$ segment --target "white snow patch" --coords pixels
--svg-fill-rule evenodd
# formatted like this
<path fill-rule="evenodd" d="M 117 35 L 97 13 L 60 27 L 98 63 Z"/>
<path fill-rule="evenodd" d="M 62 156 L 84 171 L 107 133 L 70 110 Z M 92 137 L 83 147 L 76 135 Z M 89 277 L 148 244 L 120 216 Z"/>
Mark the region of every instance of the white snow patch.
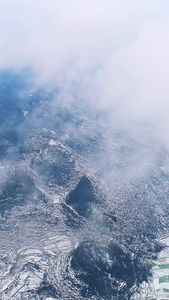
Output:
<path fill-rule="evenodd" d="M 60 202 L 60 196 L 56 195 L 53 197 L 53 203 L 55 204 L 59 204 Z"/>
<path fill-rule="evenodd" d="M 41 253 L 43 252 L 38 249 L 30 248 L 26 248 L 28 249 L 23 249 L 19 251 L 19 254 L 23 256 L 33 254 L 43 254 Z"/>
<path fill-rule="evenodd" d="M 52 139 L 49 141 L 49 145 L 52 146 L 57 145 L 57 142 Z"/>
<path fill-rule="evenodd" d="M 23 111 L 24 116 L 26 116 L 27 115 L 29 111 Z"/>

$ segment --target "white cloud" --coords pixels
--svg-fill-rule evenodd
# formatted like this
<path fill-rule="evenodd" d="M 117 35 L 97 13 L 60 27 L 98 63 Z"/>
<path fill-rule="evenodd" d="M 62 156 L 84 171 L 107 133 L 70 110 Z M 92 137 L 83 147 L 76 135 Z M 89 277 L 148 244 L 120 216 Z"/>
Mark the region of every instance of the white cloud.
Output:
<path fill-rule="evenodd" d="M 49 88 L 60 87 L 60 100 L 68 98 L 71 102 L 73 98 L 85 101 L 94 108 L 106 112 L 109 118 L 123 126 L 134 126 L 138 124 L 150 126 L 168 141 L 167 135 L 169 102 L 168 80 L 169 76 L 169 1 L 145 0 L 140 1 L 126 0 L 115 1 L 111 0 L 51 0 L 47 1 L 41 0 L 0 0 L 0 69 L 7 68 L 21 69 L 29 65 L 37 74 L 37 83 Z"/>

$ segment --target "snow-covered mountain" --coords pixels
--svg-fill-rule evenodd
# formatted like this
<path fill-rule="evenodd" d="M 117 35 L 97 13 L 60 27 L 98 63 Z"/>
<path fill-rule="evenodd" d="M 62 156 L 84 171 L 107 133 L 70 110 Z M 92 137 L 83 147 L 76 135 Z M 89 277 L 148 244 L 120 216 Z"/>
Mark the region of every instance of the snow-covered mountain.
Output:
<path fill-rule="evenodd" d="M 38 300 L 71 299 L 93 299 L 97 300 L 126 299 L 133 299 L 141 293 L 144 286 L 149 284 L 153 277 L 151 266 L 152 261 L 156 261 L 160 252 L 165 246 L 159 242 L 159 238 L 168 233 L 169 161 L 168 153 L 159 147 L 154 141 L 126 132 L 118 132 L 108 128 L 102 123 L 93 119 L 76 107 L 66 105 L 62 106 L 42 94 L 27 94 L 22 102 L 17 89 L 10 93 L 10 84 L 7 89 L 5 83 L 1 85 L 0 110 L 1 137 L 0 146 L 0 263 L 0 299 L 34 299 Z M 153 298 L 147 288 L 148 297 Z"/>

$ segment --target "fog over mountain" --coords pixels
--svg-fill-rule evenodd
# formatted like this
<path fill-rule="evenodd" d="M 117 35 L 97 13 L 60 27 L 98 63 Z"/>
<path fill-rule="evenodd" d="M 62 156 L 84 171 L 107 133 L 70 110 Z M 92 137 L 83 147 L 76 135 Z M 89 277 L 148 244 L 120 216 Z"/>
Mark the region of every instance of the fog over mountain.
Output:
<path fill-rule="evenodd" d="M 169 295 L 169 158 L 168 118 L 169 100 L 168 84 L 169 54 L 168 50 L 169 40 L 169 1 L 110 1 L 44 0 L 0 0 L 0 180 L 0 299 L 5 300 L 33 300 L 84 300 L 121 300 L 168 299 Z"/>
<path fill-rule="evenodd" d="M 168 18 L 169 6 L 168 1 L 140 1 L 134 2 L 130 0 L 125 1 L 121 0 L 117 2 L 108 0 L 86 1 L 71 0 L 55 1 L 8 0 L 6 1 L 0 0 L 0 15 L 1 19 L 0 30 L 1 35 L 0 50 L 1 54 L 0 65 L 1 69 L 8 69 L 21 70 L 30 67 L 34 73 L 34 84 L 49 90 L 52 89 L 59 90 L 60 103 L 67 102 L 71 103 L 75 101 L 82 102 L 101 112 L 105 112 L 110 122 L 119 126 L 129 126 L 130 130 L 137 125 L 152 127 L 157 132 L 157 136 L 162 135 L 163 140 L 168 144 L 168 139 L 165 130 L 168 125 L 167 109 L 168 105 L 168 68 L 169 64 L 168 49 L 169 40 L 168 33 L 169 23 Z"/>

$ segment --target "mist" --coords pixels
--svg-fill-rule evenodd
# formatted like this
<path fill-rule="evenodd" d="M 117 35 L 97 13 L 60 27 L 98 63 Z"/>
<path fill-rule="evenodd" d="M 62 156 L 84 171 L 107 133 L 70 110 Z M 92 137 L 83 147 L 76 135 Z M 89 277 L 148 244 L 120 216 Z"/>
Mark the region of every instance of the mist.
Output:
<path fill-rule="evenodd" d="M 14 70 L 18 72 L 28 69 L 32 71 L 34 88 L 42 88 L 48 91 L 57 90 L 57 103 L 76 103 L 87 107 L 95 113 L 104 115 L 106 122 L 114 128 L 127 129 L 132 131 L 137 129 L 137 133 L 150 131 L 163 143 L 168 147 L 169 143 L 167 134 L 169 101 L 168 82 L 169 56 L 168 50 L 169 42 L 169 6 L 168 1 L 120 1 L 80 1 L 75 0 L 67 1 L 35 1 L 8 0 L 0 2 L 0 33 L 1 37 L 0 46 L 0 70 Z"/>

